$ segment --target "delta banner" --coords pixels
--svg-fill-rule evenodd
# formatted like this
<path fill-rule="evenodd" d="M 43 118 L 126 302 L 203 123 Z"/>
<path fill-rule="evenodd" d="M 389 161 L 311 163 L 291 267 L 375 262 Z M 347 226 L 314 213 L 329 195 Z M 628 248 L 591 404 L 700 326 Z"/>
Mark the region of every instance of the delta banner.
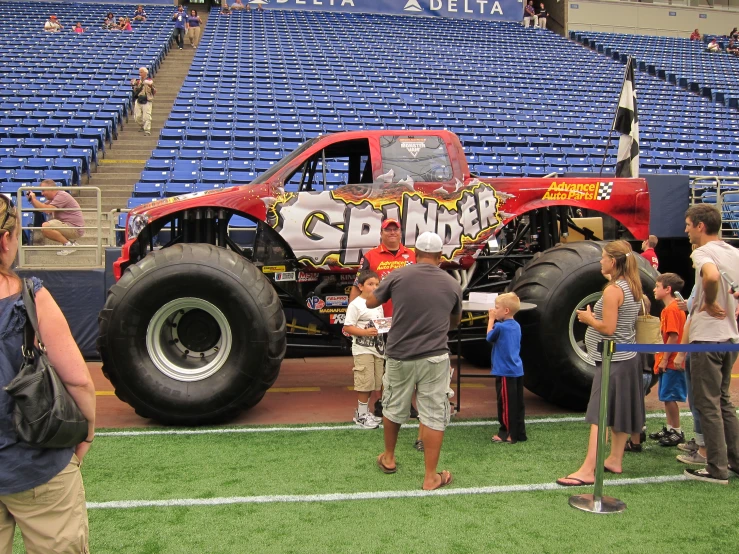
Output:
<path fill-rule="evenodd" d="M 262 4 L 265 9 L 276 9 L 322 11 L 349 13 L 370 13 L 396 15 L 436 17 L 501 21 L 518 21 L 522 19 L 523 7 L 521 0 L 244 0 L 244 3 L 255 5 Z"/>

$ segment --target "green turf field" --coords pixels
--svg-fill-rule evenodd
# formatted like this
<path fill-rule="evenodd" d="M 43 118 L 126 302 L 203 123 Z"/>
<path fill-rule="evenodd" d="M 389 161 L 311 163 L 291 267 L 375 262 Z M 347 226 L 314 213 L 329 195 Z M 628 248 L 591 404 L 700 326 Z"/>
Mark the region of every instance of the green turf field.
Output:
<path fill-rule="evenodd" d="M 736 552 L 739 517 L 738 478 L 725 487 L 693 482 L 606 485 L 606 493 L 626 501 L 627 512 L 616 515 L 585 514 L 567 506 L 569 494 L 592 491 L 592 487 L 526 491 L 525 486 L 541 489 L 579 467 L 587 441 L 587 425 L 581 422 L 530 423 L 527 443 L 500 445 L 490 443 L 493 426 L 454 426 L 447 433 L 439 467 L 453 472 L 456 481 L 440 495 L 408 497 L 420 488 L 423 472 L 423 456 L 412 448 L 416 429 L 404 429 L 400 434 L 397 475 L 383 475 L 374 464 L 382 446 L 382 431 L 354 429 L 112 437 L 101 433 L 82 467 L 89 508 L 91 552 L 132 553 L 351 552 L 651 552 Z M 608 476 L 607 481 L 664 476 L 677 477 L 686 466 L 675 461 L 676 449 L 651 445 L 643 454 L 626 454 L 623 476 Z M 163 505 L 129 508 L 109 502 L 175 500 L 180 506 Z M 356 498 L 357 493 L 394 493 L 401 498 Z M 478 488 L 518 485 L 513 492 L 481 492 Z M 309 495 L 355 495 L 330 501 Z M 649 419 L 650 430 L 660 427 L 661 420 Z M 191 505 L 206 500 L 211 505 Z"/>

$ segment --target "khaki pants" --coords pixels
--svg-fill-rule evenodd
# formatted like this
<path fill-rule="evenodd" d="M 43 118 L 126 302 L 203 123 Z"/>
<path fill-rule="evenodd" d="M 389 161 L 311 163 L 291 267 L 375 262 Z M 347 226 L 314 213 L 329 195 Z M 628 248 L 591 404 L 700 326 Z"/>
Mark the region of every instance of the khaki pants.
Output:
<path fill-rule="evenodd" d="M 143 130 L 146 132 L 151 132 L 151 122 L 153 102 L 151 100 L 145 104 L 141 104 L 134 100 L 134 118 L 137 123 L 142 126 Z"/>
<path fill-rule="evenodd" d="M 65 469 L 64 469 L 47 483 L 29 490 L 0 497 L 0 552 L 7 553 L 12 552 L 15 525 L 19 525 L 27 554 L 76 554 L 89 552 L 88 537 L 88 521 L 84 490 L 78 458 L 74 455 Z"/>
<path fill-rule="evenodd" d="M 192 47 L 198 44 L 200 35 L 200 27 L 190 27 L 187 33 L 187 37 Z"/>

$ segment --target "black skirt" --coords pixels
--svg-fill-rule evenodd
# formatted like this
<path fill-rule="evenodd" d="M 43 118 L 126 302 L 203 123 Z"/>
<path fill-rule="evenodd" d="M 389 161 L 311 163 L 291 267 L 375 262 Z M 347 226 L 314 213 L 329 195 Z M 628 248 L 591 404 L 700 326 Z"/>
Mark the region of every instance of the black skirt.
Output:
<path fill-rule="evenodd" d="M 642 371 L 642 357 L 637 355 L 627 360 L 611 362 L 610 371 L 609 393 L 607 407 L 607 425 L 617 432 L 630 433 L 640 433 L 645 421 L 645 413 Z M 602 362 L 597 362 L 586 414 L 586 422 L 597 425 L 600 405 L 602 374 Z"/>

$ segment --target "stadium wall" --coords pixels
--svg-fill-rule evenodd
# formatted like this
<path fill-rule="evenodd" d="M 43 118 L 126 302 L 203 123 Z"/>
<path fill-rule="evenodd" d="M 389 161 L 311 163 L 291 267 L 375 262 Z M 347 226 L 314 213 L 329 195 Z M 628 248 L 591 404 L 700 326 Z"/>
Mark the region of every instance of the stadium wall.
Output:
<path fill-rule="evenodd" d="M 568 3 L 568 30 L 575 31 L 579 30 L 679 37 L 688 38 L 692 31 L 698 27 L 701 34 L 727 35 L 733 27 L 739 27 L 739 12 L 714 9 L 707 7 L 682 7 L 641 3 L 635 4 L 619 2 L 584 0 L 578 0 Z"/>

